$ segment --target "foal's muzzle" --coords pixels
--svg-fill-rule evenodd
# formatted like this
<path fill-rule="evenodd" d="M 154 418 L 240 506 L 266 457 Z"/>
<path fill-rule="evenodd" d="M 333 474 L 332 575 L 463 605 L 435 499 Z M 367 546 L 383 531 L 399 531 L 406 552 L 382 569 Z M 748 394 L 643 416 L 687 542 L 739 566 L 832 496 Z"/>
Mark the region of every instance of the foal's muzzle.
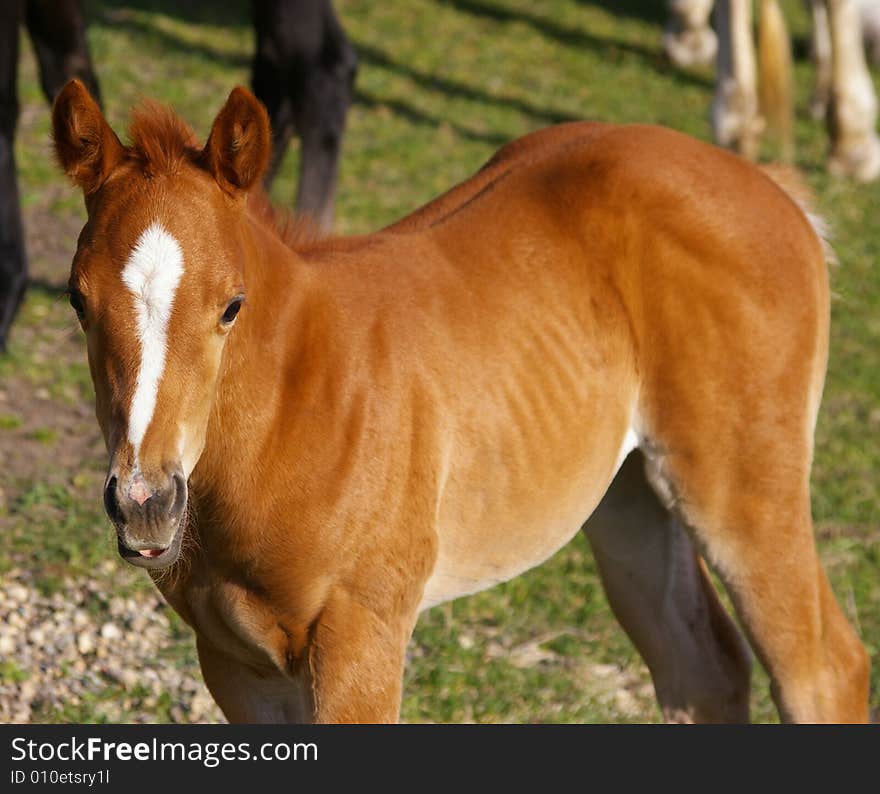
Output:
<path fill-rule="evenodd" d="M 175 563 L 180 551 L 187 498 L 187 488 L 186 479 L 180 471 L 175 471 L 159 486 L 146 480 L 139 471 L 134 472 L 124 479 L 112 473 L 105 486 L 104 501 L 106 512 L 116 528 L 119 554 L 127 561 L 136 566 L 148 569 L 158 569 Z"/>

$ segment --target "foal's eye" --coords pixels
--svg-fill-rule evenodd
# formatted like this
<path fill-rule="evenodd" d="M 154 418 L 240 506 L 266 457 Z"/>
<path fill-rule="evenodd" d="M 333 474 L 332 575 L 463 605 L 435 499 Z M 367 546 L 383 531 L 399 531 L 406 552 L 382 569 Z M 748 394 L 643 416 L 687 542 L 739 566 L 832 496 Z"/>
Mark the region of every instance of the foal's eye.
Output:
<path fill-rule="evenodd" d="M 236 318 L 240 310 L 245 296 L 237 296 L 230 301 L 220 320 L 221 324 L 227 326 L 232 324 Z"/>
<path fill-rule="evenodd" d="M 84 319 L 85 311 L 83 299 L 81 294 L 75 291 L 69 291 L 69 303 L 74 310 L 81 321 Z"/>

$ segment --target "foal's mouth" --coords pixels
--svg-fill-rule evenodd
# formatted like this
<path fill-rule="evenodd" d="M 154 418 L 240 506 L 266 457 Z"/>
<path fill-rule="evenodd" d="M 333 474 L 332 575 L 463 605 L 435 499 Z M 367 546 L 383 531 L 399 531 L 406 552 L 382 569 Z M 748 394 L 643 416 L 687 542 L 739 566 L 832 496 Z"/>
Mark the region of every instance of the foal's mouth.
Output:
<path fill-rule="evenodd" d="M 137 469 L 122 479 L 111 470 L 104 491 L 104 505 L 108 516 L 116 531 L 118 553 L 127 563 L 149 570 L 156 570 L 168 567 L 175 563 L 180 553 L 188 509 L 188 485 L 179 467 L 175 467 L 165 483 L 159 489 L 152 486 Z"/>
<path fill-rule="evenodd" d="M 185 510 L 178 523 L 169 546 L 151 546 L 139 549 L 132 549 L 123 542 L 121 534 L 117 531 L 117 546 L 119 555 L 131 565 L 148 570 L 157 570 L 168 567 L 176 562 L 180 553 L 184 531 L 185 515 Z"/>

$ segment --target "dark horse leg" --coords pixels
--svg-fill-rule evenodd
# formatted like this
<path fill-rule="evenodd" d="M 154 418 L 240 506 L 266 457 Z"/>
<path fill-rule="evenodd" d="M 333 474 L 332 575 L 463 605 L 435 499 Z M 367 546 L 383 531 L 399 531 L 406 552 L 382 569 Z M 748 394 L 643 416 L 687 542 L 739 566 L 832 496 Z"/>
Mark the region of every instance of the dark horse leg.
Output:
<path fill-rule="evenodd" d="M 16 87 L 19 27 L 24 20 L 32 40 L 38 61 L 42 88 L 49 102 L 70 78 L 79 77 L 98 100 L 99 91 L 85 40 L 85 19 L 82 0 L 12 0 L 0 3 L 0 353 L 5 349 L 9 329 L 23 298 L 27 282 L 27 264 L 14 158 L 14 139 L 18 113 L 18 105 Z"/>
<path fill-rule="evenodd" d="M 18 103 L 16 86 L 19 26 L 22 8 L 18 1 L 0 3 L 0 353 L 5 349 L 8 331 L 23 296 L 27 280 L 27 269 L 24 248 L 24 241 L 14 159 L 14 139 L 18 113 Z"/>
<path fill-rule="evenodd" d="M 292 133 L 296 131 L 301 140 L 300 174 L 296 211 L 309 215 L 325 230 L 332 224 L 334 191 L 346 113 L 351 102 L 357 63 L 356 53 L 346 37 L 329 0 L 254 0 L 253 7 L 256 42 L 252 81 L 254 92 L 268 109 L 273 131 L 273 152 L 266 178 L 267 187 L 271 182 L 281 163 Z"/>
<path fill-rule="evenodd" d="M 25 22 L 38 59 L 41 85 L 48 101 L 52 103 L 56 95 L 71 78 L 80 78 L 94 98 L 100 103 L 100 92 L 85 38 L 85 16 L 83 0 L 27 0 Z"/>

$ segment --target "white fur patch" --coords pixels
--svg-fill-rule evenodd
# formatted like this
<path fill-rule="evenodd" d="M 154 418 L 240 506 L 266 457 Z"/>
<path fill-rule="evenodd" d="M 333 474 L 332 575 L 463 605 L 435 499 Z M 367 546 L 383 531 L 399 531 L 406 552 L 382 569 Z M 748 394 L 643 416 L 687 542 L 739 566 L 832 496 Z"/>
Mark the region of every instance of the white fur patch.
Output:
<path fill-rule="evenodd" d="M 154 413 L 159 385 L 163 374 L 167 347 L 167 331 L 176 291 L 184 270 L 182 251 L 178 242 L 161 225 L 154 223 L 142 233 L 127 261 L 122 273 L 122 280 L 134 297 L 137 316 L 138 337 L 141 347 L 141 356 L 136 385 L 129 412 L 128 439 L 134 449 L 136 461 L 140 446 Z"/>
<path fill-rule="evenodd" d="M 639 438 L 636 432 L 630 427 L 627 431 L 623 441 L 618 455 L 613 474 L 616 475 L 628 455 L 639 446 Z"/>

